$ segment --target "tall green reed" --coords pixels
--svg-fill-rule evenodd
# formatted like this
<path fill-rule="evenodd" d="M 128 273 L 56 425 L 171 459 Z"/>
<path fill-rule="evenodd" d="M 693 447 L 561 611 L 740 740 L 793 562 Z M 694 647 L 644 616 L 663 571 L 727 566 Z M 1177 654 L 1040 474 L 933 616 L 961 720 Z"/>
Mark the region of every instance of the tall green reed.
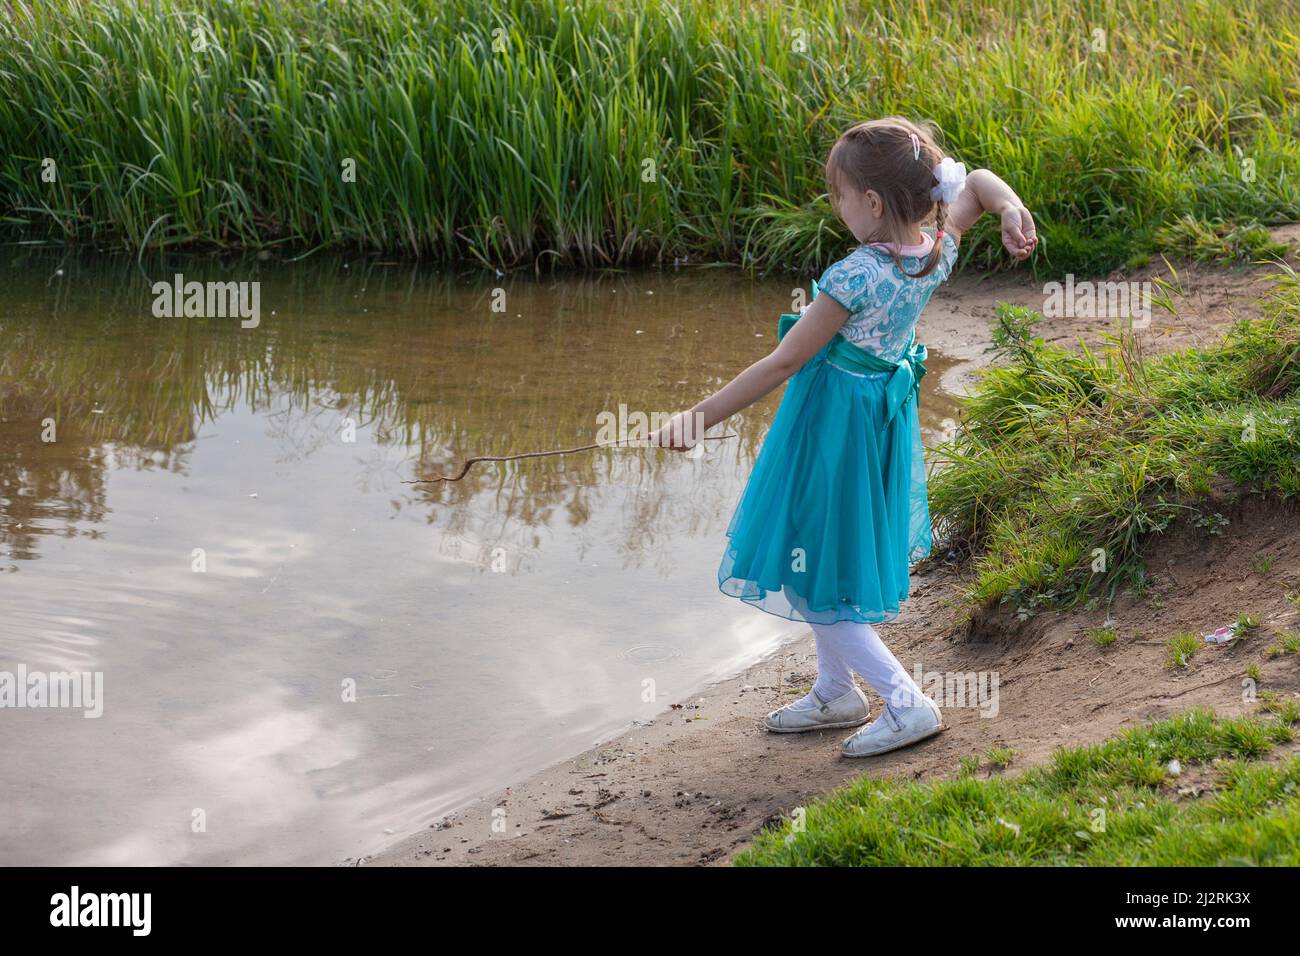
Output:
<path fill-rule="evenodd" d="M 1299 19 L 1292 0 L 1191 0 L 1178 10 L 1136 0 L 801 0 L 761 3 L 732 0 L 379 0 L 349 4 L 301 0 L 9 0 L 0 12 L 0 226 L 8 236 L 127 246 L 354 246 L 446 261 L 469 259 L 491 266 L 607 266 L 690 257 L 804 271 L 823 265 L 850 239 L 824 202 L 821 165 L 835 135 L 853 120 L 895 112 L 936 120 L 958 160 L 994 168 L 1018 189 L 1043 226 L 1040 264 L 1049 271 L 1104 269 L 1153 244 L 1156 229 L 1180 218 L 1274 222 L 1300 217 Z M 973 241 L 964 254 L 981 267 L 1001 261 L 996 242 Z M 58 164 L 54 183 L 40 176 L 46 158 Z M 983 223 L 971 238 L 992 240 L 992 223 Z M 356 182 L 344 181 L 344 161 L 355 160 Z"/>

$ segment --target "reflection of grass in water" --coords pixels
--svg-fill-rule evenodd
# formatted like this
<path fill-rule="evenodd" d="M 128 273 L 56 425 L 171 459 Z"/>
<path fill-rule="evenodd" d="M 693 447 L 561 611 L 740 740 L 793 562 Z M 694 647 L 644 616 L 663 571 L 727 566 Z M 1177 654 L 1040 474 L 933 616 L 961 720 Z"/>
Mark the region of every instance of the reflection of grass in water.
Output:
<path fill-rule="evenodd" d="M 1155 228 L 1181 217 L 1207 224 L 1227 214 L 1270 222 L 1299 216 L 1300 111 L 1291 70 L 1299 54 L 1292 4 L 1278 0 L 1199 0 L 1168 9 L 1134 0 L 881 1 L 864 17 L 853 4 L 823 0 L 771 3 L 571 0 L 319 3 L 314 0 L 203 0 L 123 3 L 112 0 L 15 0 L 0 24 L 0 182 L 13 228 L 68 238 L 163 244 L 346 243 L 448 259 L 599 265 L 680 255 L 812 268 L 843 248 L 847 237 L 822 199 L 821 165 L 831 140 L 849 121 L 901 111 L 939 121 L 958 159 L 1003 173 L 1040 217 L 1044 257 L 1055 271 L 1083 271 L 1118 263 L 1150 245 Z M 980 265 L 1002 259 L 995 241 L 970 244 Z M 39 163 L 57 160 L 57 182 L 42 182 Z M 193 51 L 193 29 L 203 29 L 209 49 Z M 345 159 L 356 160 L 356 182 L 343 181 Z M 987 220 L 975 231 L 988 240 L 997 227 Z"/>
<path fill-rule="evenodd" d="M 718 271 L 568 277 L 560 281 L 494 280 L 472 284 L 410 265 L 391 268 L 317 258 L 290 265 L 175 257 L 143 266 L 28 252 L 3 265 L 17 279 L 0 296 L 15 317 L 6 322 L 7 349 L 0 353 L 0 414 L 11 421 L 23 455 L 0 460 L 0 481 L 28 488 L 20 507 L 55 507 L 75 496 L 96 502 L 102 516 L 106 443 L 120 466 L 186 472 L 195 438 L 236 408 L 259 411 L 283 461 L 339 441 L 344 418 L 353 418 L 378 446 L 357 462 L 358 481 L 370 492 L 383 485 L 398 499 L 438 503 L 428 516 L 450 535 L 485 542 L 523 527 L 527 541 L 511 543 L 515 554 L 538 547 L 531 529 L 560 522 L 580 526 L 620 495 L 627 533 L 617 544 L 621 558 L 635 563 L 656 549 L 670 568 L 683 536 L 716 524 L 758 451 L 781 389 L 720 427 L 741 437 L 708 446 L 708 462 L 698 468 L 671 451 L 632 449 L 477 467 L 456 484 L 398 487 L 396 481 L 450 470 L 469 454 L 507 454 L 594 442 L 597 411 L 673 411 L 702 397 L 771 346 L 777 315 L 788 307 L 789 283 L 765 283 Z M 241 330 L 237 320 L 153 318 L 151 283 L 179 272 L 191 280 L 240 278 L 263 282 L 261 327 Z M 38 423 L 48 414 L 58 420 L 59 446 L 41 448 Z M 487 307 L 496 281 L 507 292 L 508 314 L 494 316 Z M 32 514 L 13 504 L 3 517 L 11 527 Z M 389 470 L 408 448 L 411 461 Z"/>
<path fill-rule="evenodd" d="M 59 286 L 46 290 L 43 278 L 31 278 L 30 295 L 52 300 L 50 319 L 8 323 L 5 352 L 0 352 L 0 379 L 10 385 L 0 396 L 0 415 L 37 421 L 55 415 L 62 440 L 164 451 L 193 440 L 205 423 L 238 406 L 264 412 L 277 401 L 335 438 L 347 417 L 372 430 L 379 444 L 412 446 L 420 473 L 446 471 L 467 454 L 507 454 L 594 441 L 598 410 L 615 410 L 620 402 L 648 411 L 671 411 L 711 383 L 700 372 L 719 378 L 742 367 L 737 348 L 755 341 L 751 333 L 699 334 L 679 323 L 664 333 L 654 308 L 675 315 L 683 303 L 702 296 L 716 277 L 684 278 L 685 291 L 655 277 L 658 298 L 644 296 L 635 280 L 571 280 L 545 286 L 504 280 L 511 316 L 492 316 L 486 306 L 487 295 L 451 280 L 406 269 L 354 269 L 317 261 L 276 268 L 238 267 L 264 284 L 260 328 L 240 329 L 238 320 L 154 319 L 150 283 L 180 270 L 187 278 L 230 277 L 216 266 L 197 259 L 180 265 L 153 265 L 143 272 L 69 263 Z M 531 492 L 547 500 L 561 489 L 592 485 L 620 458 L 638 454 L 651 472 L 669 456 L 661 451 L 618 451 L 476 469 L 459 485 L 421 489 L 432 498 L 461 498 L 525 474 Z M 761 439 L 761 414 L 728 423 L 742 438 L 715 454 L 752 458 Z M 47 275 L 54 265 L 38 254 L 12 264 L 12 270 Z M 513 324 L 514 311 L 545 312 L 547 323 Z M 754 306 L 780 312 L 769 291 L 753 290 Z M 628 342 L 630 315 L 654 332 Z M 456 319 L 429 321 L 430 311 L 456 314 Z"/>

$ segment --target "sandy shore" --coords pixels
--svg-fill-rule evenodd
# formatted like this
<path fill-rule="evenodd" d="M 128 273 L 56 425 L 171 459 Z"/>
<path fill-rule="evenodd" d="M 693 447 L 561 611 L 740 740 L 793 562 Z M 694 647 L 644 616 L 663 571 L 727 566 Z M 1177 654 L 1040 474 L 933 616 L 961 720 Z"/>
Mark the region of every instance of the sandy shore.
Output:
<path fill-rule="evenodd" d="M 1118 729 L 1204 704 L 1228 715 L 1252 709 L 1242 698 L 1240 679 L 1246 662 L 1260 663 L 1264 686 L 1291 695 L 1300 689 L 1295 667 L 1282 659 L 1264 660 L 1263 649 L 1279 631 L 1300 626 L 1300 611 L 1284 600 L 1288 589 L 1300 586 L 1300 513 L 1250 501 L 1223 505 L 1234 530 L 1221 538 L 1200 540 L 1192 528 L 1165 536 L 1150 559 L 1156 584 L 1144 599 L 1122 598 L 1112 610 L 1122 639 L 1104 653 L 1084 637 L 1086 629 L 1100 625 L 1105 611 L 1043 614 L 1022 623 L 996 615 L 969 615 L 958 600 L 962 574 L 939 555 L 917 569 L 903 617 L 880 630 L 905 665 L 945 673 L 997 672 L 999 683 L 998 707 L 948 707 L 943 734 L 916 747 L 867 761 L 840 758 L 842 731 L 778 736 L 762 730 L 763 715 L 805 691 L 816 675 L 811 633 L 737 675 L 676 704 L 657 719 L 501 792 L 493 793 L 360 863 L 388 865 L 696 865 L 724 863 L 765 825 L 860 773 L 923 779 L 953 773 L 960 759 L 1001 745 L 1017 750 L 1016 767 L 1040 762 L 1060 745 L 1098 742 Z M 1268 268 L 1234 269 L 1179 265 L 1176 275 L 1162 264 L 1125 279 L 1162 277 L 1182 288 L 1177 318 L 1158 310 L 1143 338 L 1152 352 L 1211 342 L 1232 321 L 1254 314 L 1269 287 Z M 938 292 L 921 320 L 919 337 L 961 362 L 945 374 L 945 389 L 960 394 L 986 362 L 989 327 L 999 300 L 1043 309 L 1043 287 L 1022 271 L 985 281 L 965 276 Z M 1210 631 L 1246 610 L 1262 618 L 1261 635 L 1232 648 L 1208 647 L 1191 669 L 1171 673 L 1162 666 L 1165 639 L 1177 630 Z M 1095 319 L 1055 319 L 1039 327 L 1048 340 L 1098 342 L 1112 329 Z M 1272 576 L 1250 573 L 1251 559 L 1263 551 L 1279 556 Z M 1296 228 L 1278 233 L 1294 239 Z"/>

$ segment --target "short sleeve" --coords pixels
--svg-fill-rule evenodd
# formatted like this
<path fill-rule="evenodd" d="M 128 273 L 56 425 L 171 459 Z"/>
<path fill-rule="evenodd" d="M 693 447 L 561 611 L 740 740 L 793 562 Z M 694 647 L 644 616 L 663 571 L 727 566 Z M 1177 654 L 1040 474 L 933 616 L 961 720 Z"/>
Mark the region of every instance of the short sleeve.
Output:
<path fill-rule="evenodd" d="M 939 262 L 936 271 L 940 274 L 941 280 L 945 280 L 949 277 L 957 259 L 958 248 L 956 238 L 950 233 L 945 233 L 942 239 L 942 245 Z"/>
<path fill-rule="evenodd" d="M 828 267 L 818 281 L 819 292 L 828 295 L 851 313 L 859 311 L 860 301 L 866 286 L 866 276 L 859 271 L 852 269 L 848 259 L 843 259 Z"/>

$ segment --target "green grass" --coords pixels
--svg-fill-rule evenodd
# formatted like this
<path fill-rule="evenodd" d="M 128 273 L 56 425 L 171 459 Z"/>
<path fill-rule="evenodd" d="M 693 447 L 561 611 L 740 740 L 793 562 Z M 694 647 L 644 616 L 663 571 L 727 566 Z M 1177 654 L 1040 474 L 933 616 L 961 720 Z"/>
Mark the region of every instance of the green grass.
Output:
<path fill-rule="evenodd" d="M 1300 703 L 1293 698 L 1279 699 L 1276 694 L 1271 694 L 1271 699 L 1263 703 L 1267 711 L 1277 717 L 1280 722 L 1290 725 L 1300 722 Z"/>
<path fill-rule="evenodd" d="M 987 751 L 984 759 L 993 769 L 1002 770 L 1010 766 L 1014 759 L 1017 753 L 1015 750 L 1007 747 L 995 747 Z"/>
<path fill-rule="evenodd" d="M 1070 606 L 1102 590 L 1111 595 L 1125 586 L 1140 592 L 1148 582 L 1142 556 L 1154 537 L 1182 517 L 1195 535 L 1221 534 L 1227 522 L 1217 511 L 1216 497 L 1253 490 L 1280 498 L 1294 498 L 1300 490 L 1300 280 L 1290 269 L 1281 274 L 1261 318 L 1237 324 L 1219 344 L 1147 359 L 1132 335 L 1115 336 L 1103 350 L 1069 349 L 1046 343 L 1032 333 L 1039 316 L 1021 308 L 1002 306 L 995 338 L 1003 361 L 985 372 L 966 404 L 967 417 L 954 439 L 931 455 L 939 464 L 929 483 L 931 511 L 941 538 L 973 562 L 968 598 L 975 603 L 1003 602 L 1027 615 L 1044 606 Z"/>
<path fill-rule="evenodd" d="M 1085 865 L 1089 866 L 1300 865 L 1300 757 L 1264 764 L 1257 760 L 1293 736 L 1294 710 L 1285 719 L 1218 719 L 1207 711 L 1195 710 L 1175 718 L 1123 733 L 1099 746 L 1058 749 L 1048 765 L 1012 775 L 983 779 L 967 774 L 951 779 L 922 783 L 864 777 L 807 807 L 801 833 L 788 824 L 766 831 L 733 862 L 745 866 Z M 1175 759 L 1182 769 L 1176 776 L 1170 766 Z"/>
<path fill-rule="evenodd" d="M 821 168 L 830 142 L 852 121 L 895 113 L 936 120 L 958 160 L 999 171 L 1036 212 L 1043 240 L 1034 265 L 1045 273 L 1096 272 L 1163 248 L 1235 258 L 1268 251 L 1257 225 L 1300 219 L 1300 105 L 1294 69 L 1300 50 L 1294 6 L 1285 0 L 1188 0 L 1172 18 L 1162 6 L 1135 0 L 913 0 L 750 2 L 735 0 L 371 0 L 349 3 L 296 0 L 6 0 L 0 21 L 0 227 L 9 237 L 120 246 L 317 247 L 338 245 L 483 265 L 553 267 L 712 260 L 812 272 L 842 253 L 850 239 L 825 202 Z M 981 268 L 1007 262 L 987 219 L 964 246 L 965 259 Z M 47 158 L 57 165 L 53 183 L 40 175 Z M 1105 30 L 1105 50 L 1094 49 L 1095 30 Z M 347 160 L 355 160 L 355 182 L 343 178 Z"/>
<path fill-rule="evenodd" d="M 1200 639 L 1196 634 L 1189 632 L 1181 632 L 1172 636 L 1167 643 L 1165 665 L 1171 669 L 1186 668 L 1190 659 L 1194 656 L 1200 646 Z"/>
<path fill-rule="evenodd" d="M 1160 251 L 1182 258 L 1213 262 L 1252 261 L 1285 258 L 1288 252 L 1288 245 L 1272 240 L 1268 229 L 1257 223 L 1232 223 L 1219 219 L 1212 222 L 1203 222 L 1190 215 L 1181 217 L 1157 229 L 1155 236 L 1155 245 Z"/>
<path fill-rule="evenodd" d="M 1117 638 L 1113 625 L 1108 624 L 1089 630 L 1087 635 L 1092 642 L 1097 646 L 1103 649 L 1110 646 L 1116 642 Z"/>
<path fill-rule="evenodd" d="M 1300 632 L 1288 632 L 1283 634 L 1280 641 L 1269 646 L 1266 650 L 1266 656 L 1271 659 L 1288 654 L 1295 654 L 1300 653 Z"/>

